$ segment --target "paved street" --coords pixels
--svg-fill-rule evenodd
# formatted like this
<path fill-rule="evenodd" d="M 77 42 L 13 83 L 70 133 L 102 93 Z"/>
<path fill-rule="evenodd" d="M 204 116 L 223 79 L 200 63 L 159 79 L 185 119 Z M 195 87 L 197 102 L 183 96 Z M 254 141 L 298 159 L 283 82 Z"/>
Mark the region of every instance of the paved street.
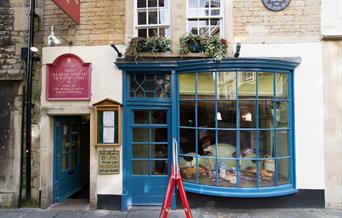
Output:
<path fill-rule="evenodd" d="M 45 209 L 47 210 L 39 209 L 26 208 L 18 209 L 0 209 L 0 218 L 93 218 L 91 217 L 99 218 L 128 217 L 151 218 L 159 216 L 159 208 L 135 207 L 127 212 L 103 210 L 79 210 L 53 209 Z M 194 209 L 193 211 L 192 209 L 193 217 L 208 218 L 220 217 L 243 218 L 255 217 L 264 218 L 322 218 L 342 218 L 342 210 L 322 209 L 263 209 L 243 210 L 229 209 L 225 210 L 219 209 Z M 175 211 L 171 211 L 169 217 L 178 218 L 184 217 L 184 214 L 182 210 L 177 210 Z"/>

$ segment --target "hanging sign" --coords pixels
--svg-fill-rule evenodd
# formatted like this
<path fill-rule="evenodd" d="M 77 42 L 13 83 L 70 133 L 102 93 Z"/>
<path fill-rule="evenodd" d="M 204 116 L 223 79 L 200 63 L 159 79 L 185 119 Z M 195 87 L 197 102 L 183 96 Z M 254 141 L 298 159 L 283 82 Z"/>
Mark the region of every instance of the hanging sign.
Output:
<path fill-rule="evenodd" d="M 46 72 L 46 100 L 90 100 L 91 90 L 91 63 L 84 63 L 78 56 L 71 54 L 65 54 L 60 56 L 55 60 L 53 64 L 48 64 Z"/>
<path fill-rule="evenodd" d="M 99 150 L 98 163 L 98 174 L 101 175 L 119 174 L 120 172 L 120 151 L 118 150 L 101 150 L 100 152 Z"/>
<path fill-rule="evenodd" d="M 78 24 L 80 24 L 80 1 L 78 0 L 51 0 L 60 8 L 71 18 Z"/>
<path fill-rule="evenodd" d="M 291 0 L 262 0 L 262 2 L 266 8 L 272 11 L 280 11 L 285 9 L 289 4 Z"/>

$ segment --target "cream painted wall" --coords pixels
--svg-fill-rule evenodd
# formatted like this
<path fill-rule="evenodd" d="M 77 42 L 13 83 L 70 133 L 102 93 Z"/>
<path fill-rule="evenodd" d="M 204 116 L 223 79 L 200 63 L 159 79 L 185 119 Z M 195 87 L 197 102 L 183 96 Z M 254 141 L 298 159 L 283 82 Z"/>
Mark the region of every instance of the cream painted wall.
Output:
<path fill-rule="evenodd" d="M 296 159 L 296 180 L 298 189 L 324 189 L 324 137 L 323 102 L 323 84 L 322 47 L 321 43 L 300 43 L 296 44 L 242 44 L 241 53 L 241 57 L 301 57 L 301 64 L 296 68 L 295 73 L 294 89 L 295 95 L 295 119 Z"/>
<path fill-rule="evenodd" d="M 52 132 L 53 126 L 53 115 L 77 115 L 86 114 L 90 115 L 90 129 L 93 126 L 92 105 L 106 98 L 122 103 L 122 74 L 114 63 L 117 57 L 116 52 L 109 46 L 81 46 L 79 47 L 53 47 L 43 48 L 42 59 L 42 81 L 41 104 L 41 137 L 40 141 L 41 147 L 41 162 L 47 161 L 47 165 L 41 165 L 41 189 L 45 196 L 41 197 L 48 203 L 42 207 L 48 206 L 49 202 L 51 203 L 52 194 L 53 144 L 53 136 Z M 45 96 L 46 92 L 46 66 L 54 61 L 59 56 L 66 53 L 71 53 L 78 56 L 85 62 L 92 64 L 91 81 L 91 101 L 47 101 Z M 96 148 L 91 144 L 93 137 L 91 134 L 90 141 L 90 202 L 92 208 L 96 208 L 97 201 L 96 194 L 105 194 L 122 195 L 122 151 L 120 146 L 120 174 L 114 175 L 99 176 L 97 173 L 98 165 L 98 152 L 99 148 Z M 124 46 L 117 46 L 120 51 L 124 51 Z M 93 132 L 90 130 L 90 134 Z"/>

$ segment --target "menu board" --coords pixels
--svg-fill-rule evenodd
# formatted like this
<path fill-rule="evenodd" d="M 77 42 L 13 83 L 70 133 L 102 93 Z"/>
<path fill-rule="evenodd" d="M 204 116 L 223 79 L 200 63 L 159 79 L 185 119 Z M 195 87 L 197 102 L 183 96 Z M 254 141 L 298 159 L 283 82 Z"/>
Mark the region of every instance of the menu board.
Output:
<path fill-rule="evenodd" d="M 120 174 L 120 151 L 118 150 L 100 150 L 98 153 L 98 173 L 99 175 L 103 175 Z"/>

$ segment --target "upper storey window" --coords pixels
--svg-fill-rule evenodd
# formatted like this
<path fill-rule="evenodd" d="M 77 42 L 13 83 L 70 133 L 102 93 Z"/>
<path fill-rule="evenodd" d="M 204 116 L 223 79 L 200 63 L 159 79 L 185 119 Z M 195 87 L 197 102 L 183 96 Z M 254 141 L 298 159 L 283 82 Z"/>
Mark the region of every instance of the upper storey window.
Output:
<path fill-rule="evenodd" d="M 205 36 L 205 37 L 214 35 L 223 36 L 223 0 L 188 0 L 187 18 L 188 18 L 187 30 L 193 34 Z"/>
<path fill-rule="evenodd" d="M 136 35 L 140 37 L 144 37 L 163 36 L 168 37 L 170 34 L 170 30 L 169 7 L 169 0 L 135 0 L 136 2 L 135 7 L 136 5 L 136 12 L 135 27 Z"/>

